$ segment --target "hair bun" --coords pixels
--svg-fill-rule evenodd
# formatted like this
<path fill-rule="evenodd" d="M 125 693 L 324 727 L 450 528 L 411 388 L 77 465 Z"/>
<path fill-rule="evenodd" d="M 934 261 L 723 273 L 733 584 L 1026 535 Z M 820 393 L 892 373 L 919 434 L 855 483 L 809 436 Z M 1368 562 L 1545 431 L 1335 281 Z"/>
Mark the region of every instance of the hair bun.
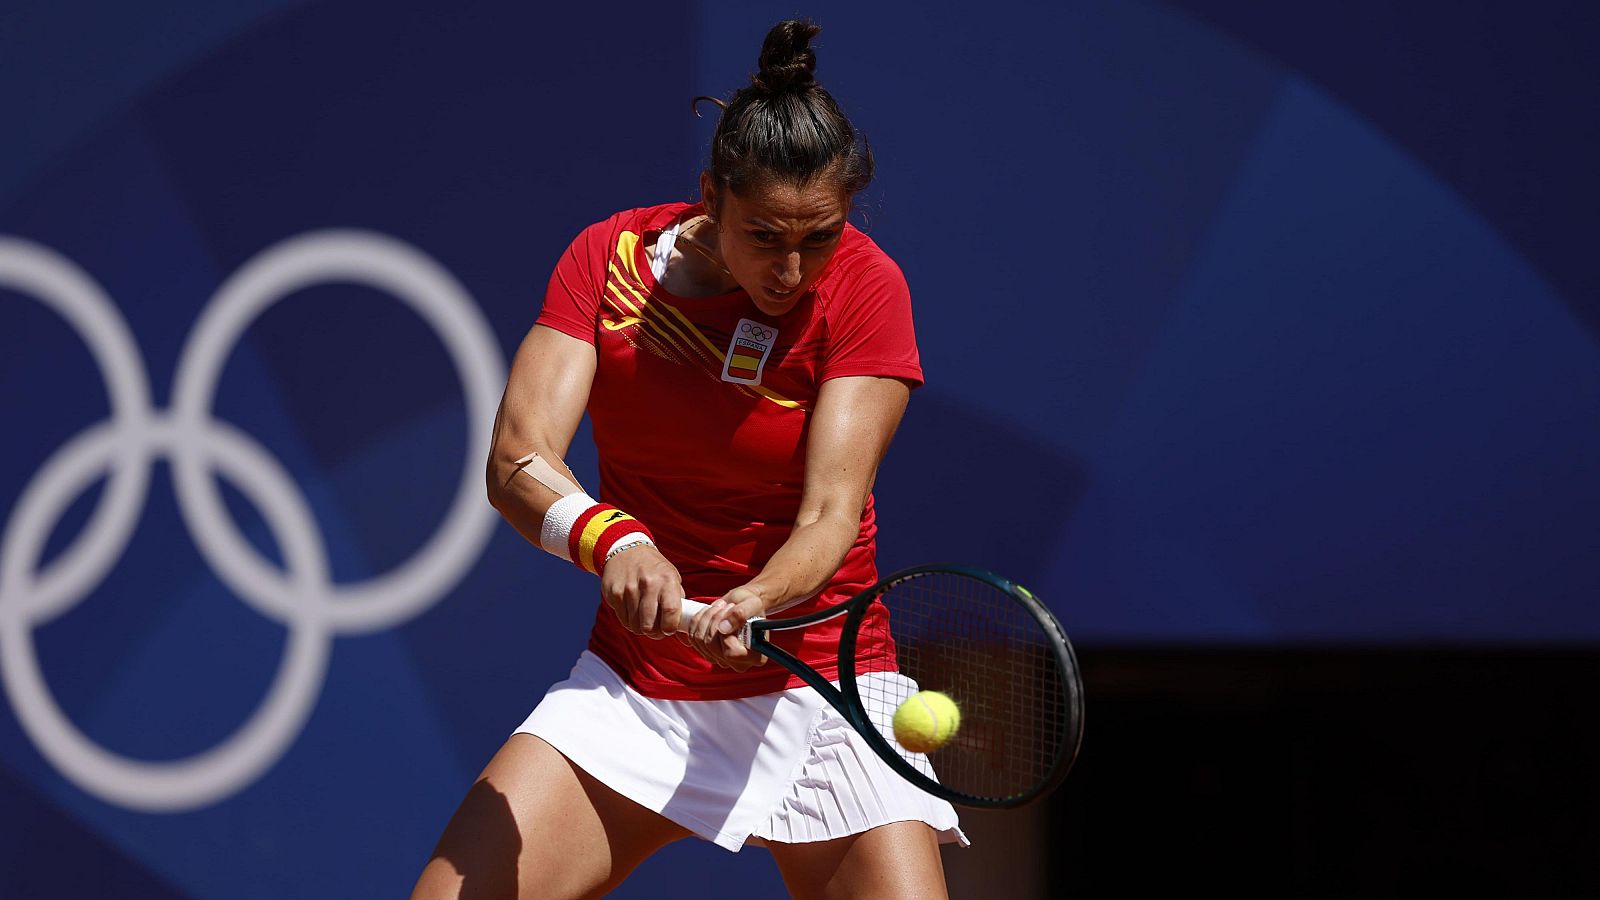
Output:
<path fill-rule="evenodd" d="M 820 27 L 808 21 L 788 20 L 779 23 L 769 31 L 764 41 L 759 59 L 759 73 L 752 78 L 753 85 L 764 92 L 774 95 L 807 89 L 815 84 L 816 56 L 809 43 L 821 31 Z"/>

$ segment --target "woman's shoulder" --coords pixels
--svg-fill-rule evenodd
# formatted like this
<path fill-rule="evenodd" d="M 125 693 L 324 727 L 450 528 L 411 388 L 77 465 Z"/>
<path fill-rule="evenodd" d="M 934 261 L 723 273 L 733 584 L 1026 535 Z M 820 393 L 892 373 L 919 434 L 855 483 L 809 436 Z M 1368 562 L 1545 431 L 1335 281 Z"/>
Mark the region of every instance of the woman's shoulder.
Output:
<path fill-rule="evenodd" d="M 637 233 L 661 227 L 680 215 L 693 205 L 682 200 L 649 206 L 635 207 L 619 211 L 588 226 L 585 230 L 600 230 L 612 232 L 631 231 Z"/>
<path fill-rule="evenodd" d="M 648 232 L 659 230 L 693 205 L 682 201 L 622 210 L 582 228 L 570 242 L 569 253 L 581 258 L 593 259 L 598 263 L 610 258 L 613 253 L 624 252 Z"/>
<path fill-rule="evenodd" d="M 876 241 L 852 224 L 847 223 L 840 246 L 818 286 L 819 296 L 825 300 L 846 298 L 864 289 L 886 289 L 906 291 L 906 279 L 898 264 Z"/>

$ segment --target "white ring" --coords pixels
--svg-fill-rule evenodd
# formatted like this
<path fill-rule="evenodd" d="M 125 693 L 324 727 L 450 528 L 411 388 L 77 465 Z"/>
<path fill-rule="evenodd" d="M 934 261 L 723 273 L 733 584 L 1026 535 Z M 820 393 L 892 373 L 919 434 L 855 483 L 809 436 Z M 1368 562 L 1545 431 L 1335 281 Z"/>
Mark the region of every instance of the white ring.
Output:
<path fill-rule="evenodd" d="M 133 442 L 139 441 L 152 407 L 148 379 L 130 329 L 107 294 L 81 269 L 46 246 L 0 234 L 0 285 L 38 298 L 62 316 L 85 341 L 100 370 L 111 407 L 111 416 Z M 0 548 L 0 608 L 9 603 L 26 604 L 40 624 L 69 609 L 97 585 L 130 540 L 147 493 L 152 458 L 142 451 L 119 456 L 110 467 L 109 481 L 93 515 L 77 538 L 25 592 L 16 587 L 24 568 L 16 562 L 17 542 L 36 534 L 42 542 L 51 530 L 41 522 L 8 523 Z M 30 482 L 19 499 L 17 509 L 23 509 L 36 485 Z"/>
<path fill-rule="evenodd" d="M 314 602 L 296 609 L 281 667 L 262 705 L 231 737 L 211 749 L 186 759 L 157 763 L 132 760 L 106 750 L 78 729 L 57 705 L 45 681 L 31 638 L 35 622 L 29 621 L 24 607 L 0 603 L 0 670 L 9 698 L 25 731 L 48 760 L 81 787 L 107 801 L 147 812 L 183 811 L 215 803 L 254 781 L 293 743 L 319 696 L 331 647 L 329 629 Z M 217 454 L 217 461 L 241 490 L 295 498 L 287 507 L 252 494 L 296 578 L 284 588 L 314 594 L 328 583 L 328 565 L 314 536 L 315 524 L 280 468 L 258 468 L 265 452 L 229 437 L 221 439 L 230 452 Z M 102 425 L 88 431 L 47 462 L 38 479 L 48 487 L 30 492 L 25 520 L 59 516 L 125 446 L 120 430 Z M 176 430 L 158 427 L 149 451 L 169 450 Z M 21 560 L 31 572 L 44 538 L 32 534 Z"/>
<path fill-rule="evenodd" d="M 182 428 L 200 430 L 209 413 L 228 353 L 251 322 L 278 299 L 314 284 L 335 281 L 366 284 L 392 293 L 420 313 L 442 339 L 463 381 L 469 424 L 492 422 L 506 375 L 497 343 L 469 296 L 450 274 L 415 250 L 391 238 L 355 231 L 320 231 L 287 240 L 259 254 L 227 281 L 198 320 L 182 353 L 174 384 L 173 411 Z M 421 612 L 458 581 L 486 543 L 495 521 L 484 500 L 482 461 L 488 457 L 490 428 L 478 427 L 470 430 L 459 489 L 442 525 L 426 545 L 401 567 L 356 585 L 335 587 L 328 616 L 341 633 L 364 633 L 390 627 Z M 272 568 L 236 528 L 213 482 L 202 473 L 202 442 L 179 442 L 180 452 L 173 458 L 175 481 L 185 515 L 207 561 L 237 590 L 248 584 L 256 587 L 244 595 L 259 602 L 265 614 L 273 602 L 261 573 Z"/>
<path fill-rule="evenodd" d="M 130 330 L 113 303 L 85 272 L 55 252 L 29 241 L 0 236 L 0 285 L 32 295 L 62 315 L 89 345 L 111 397 L 111 418 L 73 437 L 53 454 L 24 488 L 0 535 L 0 679 L 24 729 L 47 760 L 86 791 L 131 809 L 170 813 L 218 802 L 252 783 L 277 761 L 299 735 L 320 693 L 335 633 L 362 633 L 398 625 L 440 600 L 478 557 L 492 532 L 494 516 L 482 499 L 480 467 L 505 370 L 498 344 L 469 295 L 447 271 L 410 245 L 371 232 L 327 231 L 304 234 L 262 252 L 225 283 L 202 313 L 179 360 L 171 412 L 154 409 L 147 377 Z M 224 362 L 248 325 L 267 308 L 296 290 L 324 281 L 353 281 L 388 291 L 415 308 L 440 336 L 463 381 L 470 430 L 461 485 L 441 527 L 416 555 L 390 573 L 347 586 L 333 584 L 321 535 L 308 504 L 280 462 L 243 432 L 210 416 Z M 151 466 L 161 456 L 171 459 L 180 513 L 200 553 L 230 588 L 251 606 L 290 629 L 284 657 L 266 697 L 245 723 L 223 742 L 186 759 L 157 763 L 128 759 L 95 743 L 71 722 L 50 693 L 32 643 L 31 630 L 72 608 L 96 589 L 126 550 L 147 494 Z M 242 537 L 222 502 L 212 471 L 228 477 L 260 510 L 284 557 L 287 573 L 263 557 Z M 79 537 L 42 571 L 36 569 L 52 524 L 101 472 L 109 473 L 109 485 Z"/>

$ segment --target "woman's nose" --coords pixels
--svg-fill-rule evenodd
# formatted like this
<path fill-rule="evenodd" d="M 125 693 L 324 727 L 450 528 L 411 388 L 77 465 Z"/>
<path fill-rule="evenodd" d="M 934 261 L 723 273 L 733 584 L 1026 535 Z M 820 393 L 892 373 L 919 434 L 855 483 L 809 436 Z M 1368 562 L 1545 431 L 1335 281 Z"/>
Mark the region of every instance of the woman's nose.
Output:
<path fill-rule="evenodd" d="M 782 285 L 786 288 L 792 288 L 801 282 L 801 258 L 799 252 L 794 252 L 785 255 L 780 265 L 778 276 Z"/>

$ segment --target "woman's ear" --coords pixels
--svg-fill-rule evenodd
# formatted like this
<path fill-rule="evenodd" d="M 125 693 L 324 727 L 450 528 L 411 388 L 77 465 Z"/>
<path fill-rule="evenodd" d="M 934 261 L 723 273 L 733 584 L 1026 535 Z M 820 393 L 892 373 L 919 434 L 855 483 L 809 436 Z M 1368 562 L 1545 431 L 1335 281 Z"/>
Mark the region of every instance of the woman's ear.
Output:
<path fill-rule="evenodd" d="M 715 222 L 718 199 L 714 182 L 709 172 L 702 172 L 700 179 L 700 186 L 702 197 L 702 203 L 709 217 Z"/>

